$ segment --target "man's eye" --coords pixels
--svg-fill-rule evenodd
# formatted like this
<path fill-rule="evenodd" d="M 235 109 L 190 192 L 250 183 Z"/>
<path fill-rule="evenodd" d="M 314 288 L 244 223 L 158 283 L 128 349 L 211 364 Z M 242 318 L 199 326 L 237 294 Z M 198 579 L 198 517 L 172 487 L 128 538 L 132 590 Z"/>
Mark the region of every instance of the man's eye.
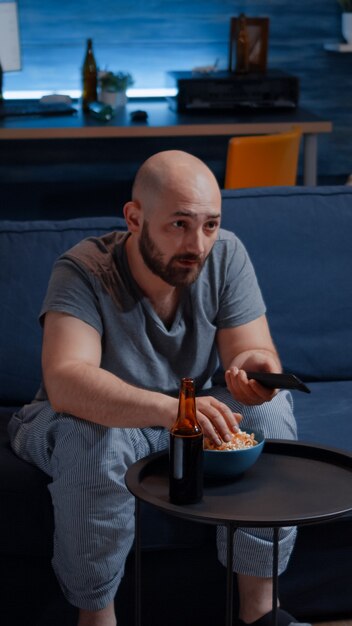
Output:
<path fill-rule="evenodd" d="M 183 220 L 178 220 L 174 222 L 173 221 L 173 226 L 175 226 L 177 228 L 184 228 L 186 226 L 186 222 Z"/>
<path fill-rule="evenodd" d="M 217 229 L 218 225 L 218 222 L 214 221 L 210 221 L 212 222 L 207 222 L 205 226 L 207 230 L 213 230 Z"/>

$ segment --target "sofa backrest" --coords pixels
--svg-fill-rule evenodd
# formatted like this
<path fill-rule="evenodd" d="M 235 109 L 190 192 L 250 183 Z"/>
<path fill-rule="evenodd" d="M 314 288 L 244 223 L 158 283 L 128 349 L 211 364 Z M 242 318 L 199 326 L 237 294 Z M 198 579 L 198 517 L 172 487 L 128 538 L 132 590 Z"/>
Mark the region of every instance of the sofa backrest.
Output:
<path fill-rule="evenodd" d="M 126 229 L 125 222 L 122 218 L 103 217 L 101 218 L 86 218 L 58 221 L 0 221 L 0 292 L 1 296 L 0 319 L 0 405 L 15 406 L 30 401 L 37 390 L 40 382 L 41 328 L 37 320 L 54 261 L 61 254 L 83 238 L 117 229 Z"/>
<path fill-rule="evenodd" d="M 245 244 L 253 261 L 266 303 L 268 317 L 274 340 L 281 356 L 285 370 L 293 372 L 307 380 L 350 380 L 352 375 L 352 187 L 310 187 L 269 188 L 223 192 L 223 227 L 234 231 Z"/>

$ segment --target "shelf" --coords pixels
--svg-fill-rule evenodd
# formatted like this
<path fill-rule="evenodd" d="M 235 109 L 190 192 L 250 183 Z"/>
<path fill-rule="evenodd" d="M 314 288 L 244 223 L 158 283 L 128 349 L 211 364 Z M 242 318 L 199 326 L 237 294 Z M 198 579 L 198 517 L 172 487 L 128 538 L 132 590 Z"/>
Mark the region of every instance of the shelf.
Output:
<path fill-rule="evenodd" d="M 330 43 L 324 44 L 324 48 L 326 51 L 344 53 L 351 53 L 352 51 L 352 43 L 342 43 L 336 42 L 338 43 Z"/>

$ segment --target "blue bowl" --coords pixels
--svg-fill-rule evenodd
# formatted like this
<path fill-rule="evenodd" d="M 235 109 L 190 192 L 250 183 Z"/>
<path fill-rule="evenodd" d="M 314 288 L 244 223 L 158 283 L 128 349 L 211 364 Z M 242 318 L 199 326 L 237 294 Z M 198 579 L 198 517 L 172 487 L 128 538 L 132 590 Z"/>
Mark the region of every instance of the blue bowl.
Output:
<path fill-rule="evenodd" d="M 264 447 L 264 436 L 258 432 L 254 432 L 254 439 L 258 442 L 255 446 L 248 448 L 236 450 L 204 450 L 204 472 L 206 476 L 220 478 L 225 478 L 229 479 L 240 475 L 253 466 L 259 457 Z M 254 431 L 245 431 L 251 433 Z"/>

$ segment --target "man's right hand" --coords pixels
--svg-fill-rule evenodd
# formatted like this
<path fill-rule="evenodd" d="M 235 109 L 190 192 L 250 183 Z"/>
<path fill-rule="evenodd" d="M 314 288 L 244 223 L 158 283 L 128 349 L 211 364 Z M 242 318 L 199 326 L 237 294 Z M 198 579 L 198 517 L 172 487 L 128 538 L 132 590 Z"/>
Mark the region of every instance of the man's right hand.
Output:
<path fill-rule="evenodd" d="M 239 428 L 239 424 L 242 419 L 242 415 L 238 413 L 233 413 L 229 407 L 224 403 L 211 396 L 202 396 L 196 398 L 197 415 L 197 419 L 203 431 L 204 436 L 208 437 L 217 445 L 221 445 L 222 441 L 229 442 L 232 438 L 232 434 L 238 432 Z"/>

